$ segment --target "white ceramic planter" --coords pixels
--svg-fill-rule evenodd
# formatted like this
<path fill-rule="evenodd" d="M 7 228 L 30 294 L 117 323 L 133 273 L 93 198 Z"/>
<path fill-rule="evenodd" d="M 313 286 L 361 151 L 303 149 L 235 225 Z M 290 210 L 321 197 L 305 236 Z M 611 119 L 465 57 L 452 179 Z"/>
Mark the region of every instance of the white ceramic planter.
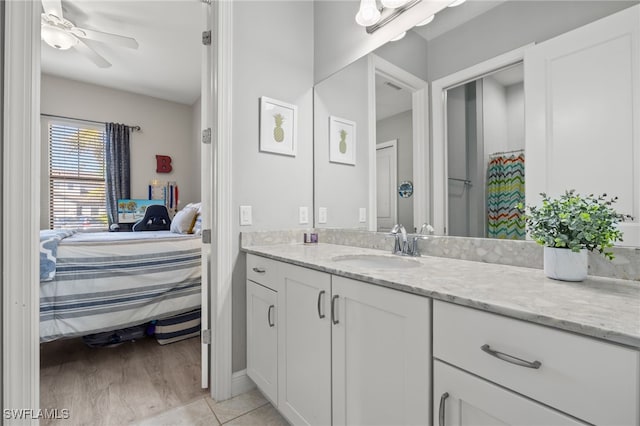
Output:
<path fill-rule="evenodd" d="M 544 271 L 546 276 L 553 279 L 568 281 L 582 281 L 587 277 L 588 269 L 588 259 L 587 250 L 583 249 L 579 252 L 574 252 L 570 249 L 560 248 L 544 247 Z"/>

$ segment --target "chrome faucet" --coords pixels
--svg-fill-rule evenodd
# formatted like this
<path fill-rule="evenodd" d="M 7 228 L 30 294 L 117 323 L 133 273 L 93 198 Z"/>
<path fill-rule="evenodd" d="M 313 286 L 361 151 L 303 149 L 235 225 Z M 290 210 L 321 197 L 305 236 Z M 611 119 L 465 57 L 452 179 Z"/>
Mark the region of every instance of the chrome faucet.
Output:
<path fill-rule="evenodd" d="M 390 233 L 390 235 L 395 237 L 394 247 L 391 254 L 406 255 L 407 253 L 408 243 L 407 234 L 406 230 L 403 225 L 399 224 L 395 224 Z M 400 239 L 402 236 L 402 242 Z"/>

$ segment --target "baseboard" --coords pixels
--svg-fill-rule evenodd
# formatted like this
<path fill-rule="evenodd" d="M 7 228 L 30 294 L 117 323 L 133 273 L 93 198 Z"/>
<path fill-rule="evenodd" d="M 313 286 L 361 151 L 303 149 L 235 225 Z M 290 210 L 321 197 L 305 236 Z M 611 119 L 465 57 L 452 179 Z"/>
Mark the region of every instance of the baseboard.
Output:
<path fill-rule="evenodd" d="M 231 393 L 232 397 L 233 397 L 246 392 L 256 387 L 255 383 L 248 377 L 246 369 L 232 373 L 231 384 Z"/>

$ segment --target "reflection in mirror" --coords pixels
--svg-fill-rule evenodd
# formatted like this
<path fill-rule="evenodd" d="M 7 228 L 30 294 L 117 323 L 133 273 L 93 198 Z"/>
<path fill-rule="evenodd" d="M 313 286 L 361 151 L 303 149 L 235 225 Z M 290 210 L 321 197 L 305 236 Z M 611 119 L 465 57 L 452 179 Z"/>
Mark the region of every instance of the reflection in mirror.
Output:
<path fill-rule="evenodd" d="M 525 239 L 524 224 L 515 205 L 524 201 L 524 80 L 523 64 L 519 64 L 496 71 L 461 85 L 446 90 L 446 108 L 448 200 L 448 234 L 452 236 L 483 237 L 506 239 Z"/>
<path fill-rule="evenodd" d="M 376 119 L 376 181 L 377 231 L 383 231 L 390 230 L 395 224 L 399 223 L 409 230 L 413 230 L 413 198 L 401 198 L 397 192 L 398 183 L 403 181 L 412 180 L 413 176 L 412 153 L 413 148 L 412 125 L 412 93 L 386 76 L 376 73 L 375 79 Z"/>

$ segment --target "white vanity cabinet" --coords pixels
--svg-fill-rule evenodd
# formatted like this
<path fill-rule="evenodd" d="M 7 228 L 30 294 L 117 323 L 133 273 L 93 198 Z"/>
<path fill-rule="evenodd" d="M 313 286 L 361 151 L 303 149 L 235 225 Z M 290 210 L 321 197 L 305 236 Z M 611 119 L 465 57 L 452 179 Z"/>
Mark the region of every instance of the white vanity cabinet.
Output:
<path fill-rule="evenodd" d="M 279 323 L 278 325 L 277 292 L 279 282 L 276 262 L 256 256 L 247 255 L 247 289 L 246 293 L 247 309 L 247 374 L 257 385 L 271 402 L 277 405 L 278 400 L 277 350 Z"/>
<path fill-rule="evenodd" d="M 254 333 L 248 330 L 248 349 L 258 349 L 262 340 L 271 341 L 271 337 L 259 338 L 255 333 L 263 331 L 268 334 L 277 329 L 277 408 L 293 424 L 323 425 L 382 424 L 403 425 L 428 424 L 430 419 L 431 360 L 430 339 L 431 300 L 426 298 L 281 262 L 275 262 L 277 273 L 277 300 L 274 308 L 277 312 L 276 326 L 264 330 L 267 315 L 264 311 L 271 299 L 256 302 L 255 284 L 248 280 L 248 291 L 258 309 L 248 306 L 248 328 L 254 327 Z M 260 353 L 248 354 L 248 368 L 258 387 L 267 394 L 264 385 L 271 387 L 271 381 L 256 380 L 256 366 L 271 364 L 271 346 L 262 344 L 269 347 L 266 356 L 270 360 L 264 363 L 255 359 Z M 260 257 L 249 255 L 247 261 L 249 278 Z M 253 325 L 253 316 L 256 322 L 261 326 Z"/>
<path fill-rule="evenodd" d="M 280 262 L 281 281 L 278 296 L 280 330 L 278 346 L 279 399 L 278 406 L 281 413 L 293 424 L 328 425 L 331 423 L 331 322 L 328 313 L 331 290 L 331 276 L 325 273 Z"/>
<path fill-rule="evenodd" d="M 531 424 L 580 424 L 576 419 L 592 424 L 613 425 L 640 425 L 640 351 L 540 325 L 435 300 L 433 310 L 434 403 L 434 424 L 438 424 L 444 415 L 444 424 L 485 424 L 479 419 L 485 419 L 491 424 Z"/>

